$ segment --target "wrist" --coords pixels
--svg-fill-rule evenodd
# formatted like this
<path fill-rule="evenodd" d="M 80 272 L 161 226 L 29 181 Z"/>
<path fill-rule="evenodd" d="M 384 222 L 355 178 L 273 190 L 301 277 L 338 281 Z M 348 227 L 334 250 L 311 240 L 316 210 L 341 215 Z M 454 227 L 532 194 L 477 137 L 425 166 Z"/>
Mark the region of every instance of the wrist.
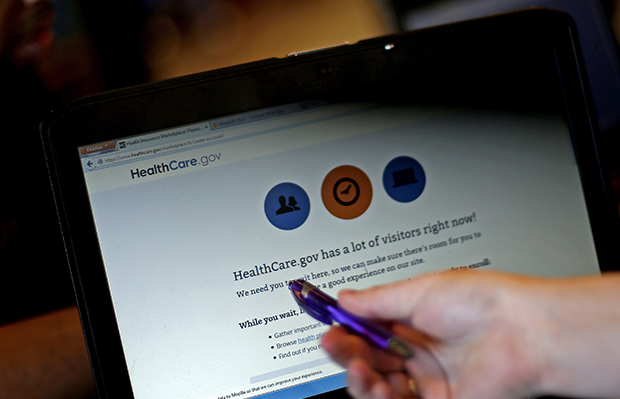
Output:
<path fill-rule="evenodd" d="M 578 397 L 620 397 L 620 347 L 617 343 L 618 335 L 620 331 L 620 309 L 617 304 L 620 300 L 620 279 L 616 276 L 602 277 L 594 276 L 545 281 L 542 288 L 536 296 L 544 317 L 539 324 L 535 326 L 536 334 L 541 337 L 538 347 L 540 351 L 539 382 L 539 393 Z"/>

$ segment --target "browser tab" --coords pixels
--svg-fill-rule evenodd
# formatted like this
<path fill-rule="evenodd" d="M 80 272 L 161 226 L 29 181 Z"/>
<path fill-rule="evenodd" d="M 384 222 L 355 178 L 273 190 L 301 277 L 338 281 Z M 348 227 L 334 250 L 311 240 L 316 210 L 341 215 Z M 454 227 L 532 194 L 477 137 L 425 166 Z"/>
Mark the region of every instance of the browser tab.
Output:
<path fill-rule="evenodd" d="M 109 141 L 107 142 L 101 143 L 83 147 L 79 148 L 80 155 L 83 156 L 91 154 L 100 153 L 117 150 L 115 141 Z"/>
<path fill-rule="evenodd" d="M 256 111 L 230 116 L 212 121 L 211 126 L 212 130 L 216 130 L 224 128 L 232 127 L 254 122 L 282 116 L 301 111 L 302 109 L 300 104 L 290 104 L 288 105 L 282 106 Z"/>

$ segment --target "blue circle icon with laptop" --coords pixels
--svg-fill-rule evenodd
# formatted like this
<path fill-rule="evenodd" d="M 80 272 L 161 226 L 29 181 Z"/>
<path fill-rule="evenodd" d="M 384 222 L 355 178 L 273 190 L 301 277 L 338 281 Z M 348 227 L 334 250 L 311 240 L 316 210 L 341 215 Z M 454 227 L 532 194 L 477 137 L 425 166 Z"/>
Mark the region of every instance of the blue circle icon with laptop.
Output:
<path fill-rule="evenodd" d="M 264 207 L 266 215 L 271 224 L 280 229 L 285 230 L 292 230 L 302 225 L 306 220 L 309 214 L 310 208 L 310 202 L 307 193 L 299 186 L 293 183 L 281 183 L 273 187 L 266 196 Z"/>
<path fill-rule="evenodd" d="M 386 166 L 383 173 L 383 183 L 385 190 L 390 197 L 396 201 L 405 203 L 410 202 L 418 198 L 422 193 L 425 187 L 426 182 L 426 178 L 424 170 L 419 162 L 412 158 L 407 156 L 401 156 L 391 160 Z"/>

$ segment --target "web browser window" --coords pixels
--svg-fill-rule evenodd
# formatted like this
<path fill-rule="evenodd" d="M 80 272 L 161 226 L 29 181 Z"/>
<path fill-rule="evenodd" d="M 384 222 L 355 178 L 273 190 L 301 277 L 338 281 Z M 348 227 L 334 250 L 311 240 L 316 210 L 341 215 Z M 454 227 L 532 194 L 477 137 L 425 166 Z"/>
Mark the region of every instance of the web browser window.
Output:
<path fill-rule="evenodd" d="M 427 273 L 445 273 L 465 269 L 491 269 L 542 276 L 567 276 L 600 273 L 570 134 L 562 118 L 539 114 L 388 104 L 315 101 L 265 109 L 206 121 L 79 148 L 129 374 L 136 398 L 191 398 L 306 397 L 346 385 L 342 368 L 333 363 L 321 348 L 320 338 L 328 329 L 299 309 L 287 288 L 288 280 L 303 278 L 334 296 L 343 288 L 359 289 Z"/>

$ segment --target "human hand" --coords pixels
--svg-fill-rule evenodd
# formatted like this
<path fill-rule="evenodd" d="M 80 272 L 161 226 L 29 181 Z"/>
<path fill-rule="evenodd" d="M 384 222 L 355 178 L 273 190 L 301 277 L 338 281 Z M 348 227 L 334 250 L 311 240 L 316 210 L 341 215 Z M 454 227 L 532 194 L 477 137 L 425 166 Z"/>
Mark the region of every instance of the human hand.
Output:
<path fill-rule="evenodd" d="M 410 342 L 415 354 L 413 358 L 404 360 L 370 346 L 361 338 L 349 334 L 341 327 L 332 328 L 323 338 L 322 345 L 337 362 L 348 369 L 348 390 L 355 398 L 404 398 L 419 395 L 425 399 L 441 399 L 518 398 L 541 393 L 544 389 L 540 383 L 545 347 L 552 338 L 545 313 L 538 304 L 537 293 L 545 280 L 490 272 L 466 271 L 423 276 L 410 280 L 373 288 L 362 292 L 342 291 L 339 296 L 340 305 L 353 313 L 366 317 L 400 322 L 392 325 L 392 329 Z"/>

